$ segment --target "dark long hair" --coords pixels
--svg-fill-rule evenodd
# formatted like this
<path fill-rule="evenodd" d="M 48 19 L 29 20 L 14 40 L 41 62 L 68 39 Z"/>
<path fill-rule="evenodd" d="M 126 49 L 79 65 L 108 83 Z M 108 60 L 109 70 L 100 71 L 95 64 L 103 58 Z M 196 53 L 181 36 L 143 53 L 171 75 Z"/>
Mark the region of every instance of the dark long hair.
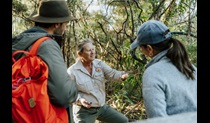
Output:
<path fill-rule="evenodd" d="M 195 78 L 193 74 L 193 73 L 195 70 L 192 65 L 189 59 L 186 49 L 184 45 L 181 41 L 178 40 L 173 38 L 171 38 L 167 39 L 167 40 L 157 44 L 151 45 L 156 51 L 160 52 L 166 49 L 170 48 L 167 53 L 166 55 L 171 61 L 178 69 L 181 72 L 189 79 L 190 79 L 194 80 Z"/>

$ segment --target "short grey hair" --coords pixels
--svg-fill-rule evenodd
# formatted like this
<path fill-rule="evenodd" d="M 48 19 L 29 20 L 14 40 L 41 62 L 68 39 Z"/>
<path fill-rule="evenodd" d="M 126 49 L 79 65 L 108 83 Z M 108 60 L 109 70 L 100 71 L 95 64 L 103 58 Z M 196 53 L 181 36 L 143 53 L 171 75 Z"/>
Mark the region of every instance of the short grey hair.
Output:
<path fill-rule="evenodd" d="M 83 46 L 88 43 L 93 43 L 91 39 L 87 38 L 89 39 L 84 39 L 79 42 L 78 45 L 77 49 L 79 49 L 76 51 L 80 52 L 83 52 L 84 49 Z"/>

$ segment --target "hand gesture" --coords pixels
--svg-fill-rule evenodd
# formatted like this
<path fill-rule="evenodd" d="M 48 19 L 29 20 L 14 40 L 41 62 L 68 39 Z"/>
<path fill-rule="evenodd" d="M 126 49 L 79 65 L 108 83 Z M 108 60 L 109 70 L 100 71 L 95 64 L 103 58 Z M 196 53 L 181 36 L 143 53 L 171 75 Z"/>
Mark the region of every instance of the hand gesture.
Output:
<path fill-rule="evenodd" d="M 83 106 L 87 108 L 90 108 L 92 103 L 93 102 L 89 102 L 85 100 L 87 99 L 81 98 L 79 100 L 82 105 Z"/>
<path fill-rule="evenodd" d="M 128 77 L 129 76 L 128 73 L 126 73 L 121 76 L 122 81 L 126 80 Z"/>

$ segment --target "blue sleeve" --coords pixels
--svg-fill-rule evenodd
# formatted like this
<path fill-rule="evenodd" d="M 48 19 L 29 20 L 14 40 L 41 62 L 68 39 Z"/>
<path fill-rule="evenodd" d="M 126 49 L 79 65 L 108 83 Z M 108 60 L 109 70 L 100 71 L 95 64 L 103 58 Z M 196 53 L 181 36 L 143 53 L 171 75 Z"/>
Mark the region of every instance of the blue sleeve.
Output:
<path fill-rule="evenodd" d="M 166 107 L 167 107 L 165 93 L 164 93 L 166 85 L 164 85 L 162 81 L 163 77 L 161 77 L 157 74 L 159 73 L 154 73 L 154 71 L 148 71 L 144 73 L 143 78 L 143 83 L 142 90 L 144 102 L 146 112 L 148 117 L 150 118 L 162 116 L 167 116 Z"/>

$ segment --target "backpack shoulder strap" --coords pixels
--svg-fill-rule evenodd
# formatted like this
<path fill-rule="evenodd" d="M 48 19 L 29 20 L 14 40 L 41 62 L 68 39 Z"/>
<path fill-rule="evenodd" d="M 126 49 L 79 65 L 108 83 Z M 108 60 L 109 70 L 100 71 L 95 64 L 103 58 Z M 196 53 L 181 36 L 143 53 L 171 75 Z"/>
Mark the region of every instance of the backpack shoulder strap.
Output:
<path fill-rule="evenodd" d="M 30 54 L 32 55 L 36 55 L 37 52 L 39 47 L 41 44 L 43 42 L 47 39 L 49 38 L 50 40 L 50 37 L 42 37 L 40 38 L 36 41 L 35 42 L 32 46 L 30 50 Z"/>

